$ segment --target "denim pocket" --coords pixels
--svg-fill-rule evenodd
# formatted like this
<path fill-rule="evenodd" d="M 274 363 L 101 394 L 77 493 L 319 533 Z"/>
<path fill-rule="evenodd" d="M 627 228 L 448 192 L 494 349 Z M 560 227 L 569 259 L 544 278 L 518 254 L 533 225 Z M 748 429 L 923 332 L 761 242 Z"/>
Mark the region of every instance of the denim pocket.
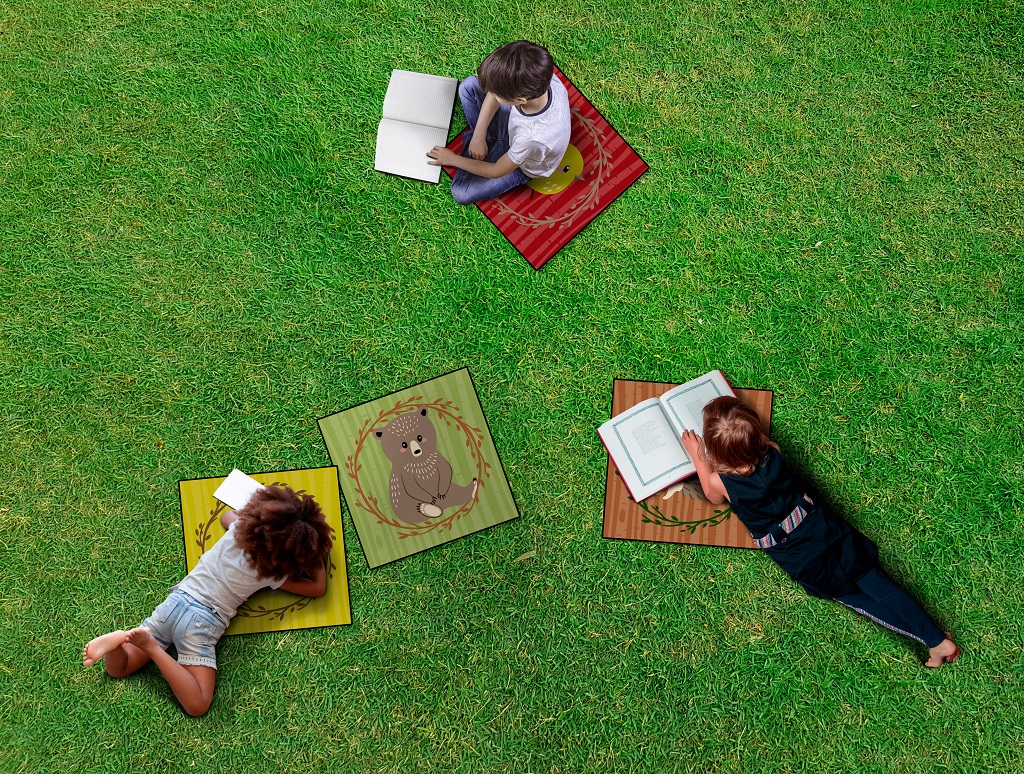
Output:
<path fill-rule="evenodd" d="M 160 624 L 166 624 L 176 611 L 180 603 L 172 597 L 170 597 L 156 607 L 151 616 L 153 620 Z"/>
<path fill-rule="evenodd" d="M 212 646 L 216 644 L 217 640 L 215 633 L 215 625 L 200 613 L 194 613 L 186 628 L 184 638 L 191 644 L 196 647 L 203 648 Z"/>

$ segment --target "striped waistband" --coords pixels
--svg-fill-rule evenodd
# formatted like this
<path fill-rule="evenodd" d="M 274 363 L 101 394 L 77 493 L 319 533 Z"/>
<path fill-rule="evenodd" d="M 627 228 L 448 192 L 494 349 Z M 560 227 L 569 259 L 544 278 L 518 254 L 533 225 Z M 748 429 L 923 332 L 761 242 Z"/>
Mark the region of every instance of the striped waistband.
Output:
<path fill-rule="evenodd" d="M 793 532 L 800 523 L 805 519 L 809 512 L 802 504 L 798 504 L 788 516 L 772 528 L 763 538 L 753 538 L 754 544 L 759 548 L 764 549 L 773 547 L 778 544 L 786 542 L 787 538 L 785 536 Z M 813 501 L 804 494 L 802 499 L 813 508 Z"/>

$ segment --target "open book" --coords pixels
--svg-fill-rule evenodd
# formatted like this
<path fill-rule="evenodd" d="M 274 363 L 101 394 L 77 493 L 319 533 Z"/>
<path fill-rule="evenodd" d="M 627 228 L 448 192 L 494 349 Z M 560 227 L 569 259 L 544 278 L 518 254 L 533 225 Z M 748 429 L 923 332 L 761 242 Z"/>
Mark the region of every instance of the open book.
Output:
<path fill-rule="evenodd" d="M 393 70 L 383 105 L 383 118 L 379 125 L 376 145 L 375 170 L 428 182 L 438 183 L 442 167 L 428 164 L 427 152 L 436 145 L 446 146 L 458 84 L 458 79 L 398 70 Z"/>
<path fill-rule="evenodd" d="M 682 433 L 689 428 L 703 435 L 703 407 L 719 396 L 735 394 L 720 371 L 716 370 L 670 390 L 660 397 L 643 401 L 600 426 L 598 432 L 634 500 L 639 502 L 697 471 L 681 442 Z"/>

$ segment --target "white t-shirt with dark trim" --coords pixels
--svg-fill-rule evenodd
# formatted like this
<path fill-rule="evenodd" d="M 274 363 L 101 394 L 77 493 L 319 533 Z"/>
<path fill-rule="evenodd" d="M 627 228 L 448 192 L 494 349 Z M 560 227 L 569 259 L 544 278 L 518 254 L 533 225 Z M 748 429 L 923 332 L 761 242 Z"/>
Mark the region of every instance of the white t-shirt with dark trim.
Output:
<path fill-rule="evenodd" d="M 508 130 L 510 145 L 508 156 L 529 177 L 547 177 L 556 171 L 570 141 L 570 110 L 567 91 L 556 75 L 552 75 L 547 104 L 539 113 L 523 114 L 518 107 L 513 107 L 509 114 Z"/>
<path fill-rule="evenodd" d="M 184 579 L 171 589 L 184 591 L 213 610 L 225 625 L 229 625 L 238 608 L 255 592 L 266 587 L 277 589 L 285 582 L 287 578 L 258 578 L 256 568 L 252 565 L 235 539 L 235 523 L 232 523 L 224 535 L 216 542 L 212 548 L 201 556 L 195 567 Z"/>

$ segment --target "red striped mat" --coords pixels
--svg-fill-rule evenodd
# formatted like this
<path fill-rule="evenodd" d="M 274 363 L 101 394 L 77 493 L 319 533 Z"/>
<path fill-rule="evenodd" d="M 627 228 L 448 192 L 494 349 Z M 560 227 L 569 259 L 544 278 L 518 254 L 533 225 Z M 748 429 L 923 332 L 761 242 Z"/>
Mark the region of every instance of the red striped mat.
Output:
<path fill-rule="evenodd" d="M 536 192 L 524 185 L 510 191 L 497 198 L 478 203 L 478 207 L 535 269 L 539 269 L 646 171 L 648 166 L 631 147 L 564 75 L 556 68 L 555 72 L 568 91 L 571 114 L 571 142 L 580 152 L 584 160 L 583 180 L 575 180 L 559 193 L 547 195 Z M 447 147 L 456 153 L 461 153 L 463 143 L 461 133 Z M 455 168 L 444 167 L 449 176 L 454 176 Z"/>

